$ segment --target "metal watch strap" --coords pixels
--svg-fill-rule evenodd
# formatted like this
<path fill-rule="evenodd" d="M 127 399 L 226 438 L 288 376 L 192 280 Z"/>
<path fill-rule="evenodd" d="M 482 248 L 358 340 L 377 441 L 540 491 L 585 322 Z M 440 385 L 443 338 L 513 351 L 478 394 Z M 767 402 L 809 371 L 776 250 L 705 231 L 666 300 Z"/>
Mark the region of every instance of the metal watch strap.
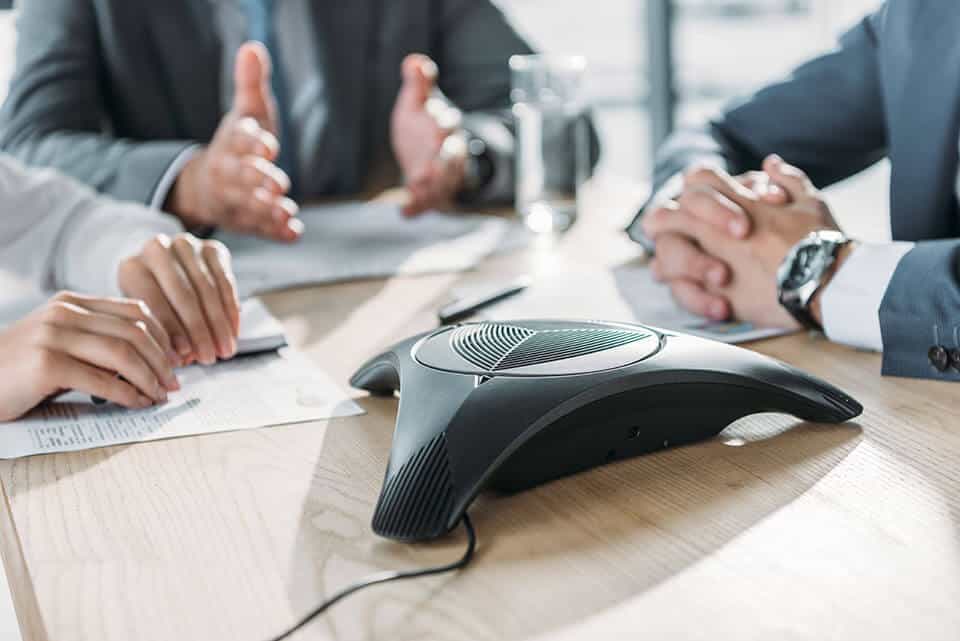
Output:
<path fill-rule="evenodd" d="M 815 278 L 815 286 L 802 301 L 785 295 L 782 282 L 778 284 L 778 298 L 781 305 L 799 322 L 805 327 L 822 331 L 823 327 L 813 316 L 810 310 L 810 304 L 820 291 L 825 277 L 834 267 L 837 256 L 841 249 L 849 243 L 850 239 L 837 232 L 826 230 L 821 230 L 813 232 L 797 243 L 788 255 L 795 261 L 799 250 L 804 244 L 816 242 L 826 247 L 830 253 L 829 258 L 823 269 Z M 823 238 L 829 234 L 836 238 Z"/>

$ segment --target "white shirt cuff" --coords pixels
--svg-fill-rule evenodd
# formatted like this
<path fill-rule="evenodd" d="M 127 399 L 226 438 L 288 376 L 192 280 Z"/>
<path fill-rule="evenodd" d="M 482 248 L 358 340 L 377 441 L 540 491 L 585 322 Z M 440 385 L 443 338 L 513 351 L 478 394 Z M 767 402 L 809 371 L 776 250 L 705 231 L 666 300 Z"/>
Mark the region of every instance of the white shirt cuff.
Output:
<path fill-rule="evenodd" d="M 188 147 L 175 157 L 159 181 L 151 199 L 149 205 L 152 209 L 162 210 L 171 189 L 177 178 L 187 163 L 202 147 L 202 145 L 193 145 Z"/>
<path fill-rule="evenodd" d="M 66 288 L 97 295 L 118 296 L 122 295 L 118 281 L 118 268 L 124 260 L 140 252 L 148 240 L 160 234 L 174 235 L 184 230 L 178 220 L 170 215 L 156 212 L 133 203 L 123 203 L 101 198 L 88 203 L 85 211 L 78 212 L 66 231 L 67 237 L 63 248 L 64 258 L 55 283 L 57 288 Z"/>
<path fill-rule="evenodd" d="M 856 247 L 823 291 L 821 304 L 824 330 L 829 340 L 863 349 L 882 352 L 883 346 L 879 312 L 886 290 L 902 258 L 913 248 L 914 244 L 906 241 L 882 244 L 861 244 Z"/>

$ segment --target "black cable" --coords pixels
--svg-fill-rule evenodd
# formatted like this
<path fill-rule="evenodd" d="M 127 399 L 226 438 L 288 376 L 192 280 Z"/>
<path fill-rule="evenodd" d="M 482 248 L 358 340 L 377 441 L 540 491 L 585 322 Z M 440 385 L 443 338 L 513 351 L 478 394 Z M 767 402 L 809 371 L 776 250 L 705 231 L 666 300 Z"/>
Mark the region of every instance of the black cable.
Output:
<path fill-rule="evenodd" d="M 399 580 L 415 578 L 444 573 L 465 568 L 470 562 L 474 554 L 476 545 L 476 535 L 471 521 L 468 515 L 464 513 L 462 520 L 468 539 L 466 551 L 460 559 L 445 565 L 407 571 L 388 571 L 372 575 L 339 591 L 322 603 L 297 623 L 284 632 L 269 641 L 282 641 L 297 631 L 319 615 L 344 598 L 362 589 L 376 585 Z"/>

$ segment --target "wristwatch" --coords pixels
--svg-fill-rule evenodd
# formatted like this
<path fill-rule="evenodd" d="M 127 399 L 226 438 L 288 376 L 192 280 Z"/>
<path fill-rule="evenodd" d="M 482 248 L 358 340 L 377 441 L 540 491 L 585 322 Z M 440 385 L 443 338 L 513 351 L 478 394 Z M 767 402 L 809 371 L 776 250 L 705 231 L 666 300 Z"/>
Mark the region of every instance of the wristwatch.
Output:
<path fill-rule="evenodd" d="M 792 248 L 781 264 L 777 273 L 778 295 L 780 304 L 804 326 L 808 328 L 822 330 L 821 326 L 814 318 L 810 310 L 810 303 L 819 290 L 834 263 L 841 248 L 851 241 L 841 232 L 832 230 L 819 230 L 811 233 Z"/>
<path fill-rule="evenodd" d="M 479 193 L 489 184 L 494 172 L 494 167 L 489 155 L 485 142 L 480 138 L 466 132 L 466 140 L 464 172 L 464 179 L 462 193 L 468 200 Z"/>

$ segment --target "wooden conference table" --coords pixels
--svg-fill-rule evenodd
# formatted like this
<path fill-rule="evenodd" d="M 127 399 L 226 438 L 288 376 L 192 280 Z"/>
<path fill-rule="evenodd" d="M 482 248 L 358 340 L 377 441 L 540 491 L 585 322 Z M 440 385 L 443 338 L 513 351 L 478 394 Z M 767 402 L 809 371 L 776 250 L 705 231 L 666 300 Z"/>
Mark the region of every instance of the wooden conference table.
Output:
<path fill-rule="evenodd" d="M 483 496 L 471 510 L 480 540 L 477 558 L 466 572 L 372 588 L 341 603 L 303 630 L 295 639 L 818 639 L 960 639 L 960 385 L 879 377 L 880 359 L 804 334 L 749 346 L 818 374 L 848 391 L 867 407 L 858 422 L 836 426 L 805 424 L 781 415 L 743 419 L 711 442 L 621 462 L 514 496 Z M 0 518 L 3 557 L 26 641 L 96 640 L 261 641 L 282 630 L 331 592 L 373 571 L 439 563 L 460 556 L 465 541 L 460 530 L 437 544 L 410 546 L 376 538 L 369 527 L 391 440 L 397 401 L 355 394 L 367 415 L 319 423 L 189 438 L 0 463 L 4 497 Z M 353 370 L 379 348 L 434 324 L 434 312 L 455 284 L 557 268 L 571 259 L 610 267 L 636 258 L 636 250 L 617 231 L 635 196 L 615 197 L 600 190 L 588 196 L 580 224 L 558 245 L 496 257 L 473 273 L 352 283 L 281 293 L 265 297 L 294 341 L 344 384 Z"/>

